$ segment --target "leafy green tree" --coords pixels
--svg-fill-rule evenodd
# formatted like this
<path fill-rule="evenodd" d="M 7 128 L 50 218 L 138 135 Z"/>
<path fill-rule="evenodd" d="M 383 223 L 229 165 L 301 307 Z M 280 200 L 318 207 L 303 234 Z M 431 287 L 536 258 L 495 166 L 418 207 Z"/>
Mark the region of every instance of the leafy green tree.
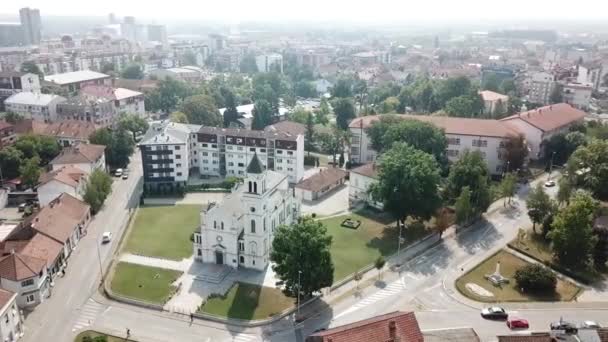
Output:
<path fill-rule="evenodd" d="M 472 218 L 474 214 L 474 209 L 471 202 L 471 192 L 468 186 L 463 186 L 460 193 L 456 200 L 455 205 L 456 223 L 461 224 L 468 222 L 470 218 Z"/>
<path fill-rule="evenodd" d="M 245 55 L 244 55 L 242 59 L 241 60 L 240 67 L 240 71 L 241 73 L 252 74 L 259 72 L 258 71 L 255 55 L 249 53 Z"/>
<path fill-rule="evenodd" d="M 463 95 L 451 99 L 446 102 L 445 109 L 449 116 L 462 117 L 474 117 L 478 115 L 475 110 L 473 98 L 468 95 Z"/>
<path fill-rule="evenodd" d="M 316 89 L 313 83 L 309 81 L 300 81 L 296 83 L 295 84 L 295 95 L 299 97 L 308 98 L 313 98 L 317 96 Z"/>
<path fill-rule="evenodd" d="M 436 99 L 434 95 L 434 89 L 431 83 L 428 79 L 422 79 L 424 80 L 419 80 L 414 83 L 412 93 L 412 98 L 415 99 L 413 108 L 417 111 L 422 112 L 433 112 L 440 108 L 437 103 Z"/>
<path fill-rule="evenodd" d="M 36 64 L 32 61 L 26 61 L 22 63 L 20 67 L 20 71 L 26 73 L 32 73 L 38 75 L 41 82 L 44 78 L 44 74 L 40 69 L 37 64 Z"/>
<path fill-rule="evenodd" d="M 508 103 L 507 108 L 507 114 L 512 115 L 520 112 L 523 104 L 520 98 L 515 96 L 514 94 L 510 94 Z"/>
<path fill-rule="evenodd" d="M 381 255 L 375 260 L 374 265 L 374 267 L 377 269 L 378 273 L 378 278 L 380 278 L 381 272 L 381 271 L 384 267 L 386 263 L 386 261 L 382 255 Z"/>
<path fill-rule="evenodd" d="M 308 118 L 311 114 L 310 112 L 301 106 L 296 106 L 293 111 L 288 114 L 288 119 L 292 121 L 304 124 L 308 123 L 307 122 Z"/>
<path fill-rule="evenodd" d="M 296 223 L 289 226 L 281 225 L 275 232 L 270 255 L 270 260 L 274 263 L 273 270 L 281 281 L 286 294 L 292 297 L 298 295 L 298 284 L 301 286 L 299 290 L 305 298 L 325 287 L 330 286 L 333 282 L 334 266 L 332 262 L 330 250 L 332 239 L 322 221 L 315 220 L 310 217 L 303 217 Z"/>
<path fill-rule="evenodd" d="M 500 91 L 499 90 L 500 82 L 497 75 L 493 73 L 489 73 L 491 74 L 484 75 L 482 85 L 483 90 L 488 90 L 496 92 Z"/>
<path fill-rule="evenodd" d="M 566 177 L 559 178 L 558 185 L 557 200 L 559 204 L 565 204 L 563 203 L 569 204 L 571 195 L 572 195 L 573 190 L 573 186 L 570 179 Z"/>
<path fill-rule="evenodd" d="M 96 169 L 89 176 L 88 181 L 85 187 L 83 198 L 84 201 L 91 206 L 93 214 L 98 213 L 107 197 L 111 192 L 112 179 L 109 174 L 102 170 Z"/>
<path fill-rule="evenodd" d="M 151 111 L 158 111 L 169 112 L 173 111 L 181 100 L 193 94 L 193 90 L 184 82 L 170 78 L 166 78 L 159 81 L 158 88 L 145 94 L 145 104 L 147 109 Z"/>
<path fill-rule="evenodd" d="M 114 63 L 109 62 L 105 62 L 103 63 L 102 63 L 100 72 L 106 74 L 110 75 L 115 73 L 116 69 Z"/>
<path fill-rule="evenodd" d="M 344 137 L 344 131 L 340 130 L 336 125 L 332 125 L 331 133 L 327 133 L 325 132 L 316 134 L 316 139 L 319 143 L 323 152 L 332 155 L 334 166 L 336 163 L 336 155 L 342 152 L 344 148 Z"/>
<path fill-rule="evenodd" d="M 142 79 L 144 78 L 144 74 L 142 66 L 134 63 L 135 64 L 130 64 L 125 67 L 121 72 L 121 76 L 126 79 Z"/>
<path fill-rule="evenodd" d="M 24 119 L 23 115 L 13 112 L 7 112 L 3 114 L 2 117 L 5 121 L 11 124 L 15 124 L 23 120 Z"/>
<path fill-rule="evenodd" d="M 314 121 L 312 113 L 309 112 L 307 115 L 306 124 L 306 133 L 305 137 L 306 145 L 306 149 L 310 154 L 310 152 L 313 148 L 314 144 L 314 136 L 315 138 L 314 129 Z"/>
<path fill-rule="evenodd" d="M 234 94 L 231 90 L 226 89 L 223 96 L 226 107 L 223 116 L 223 121 L 224 127 L 229 127 L 231 123 L 236 122 L 239 117 L 237 106 L 236 98 Z"/>
<path fill-rule="evenodd" d="M 23 153 L 24 158 L 29 159 L 35 157 L 39 157 L 40 165 L 45 165 L 59 154 L 60 150 L 60 146 L 55 139 L 49 136 L 45 136 L 32 134 L 28 134 L 18 138 L 14 146 Z"/>
<path fill-rule="evenodd" d="M 40 165 L 40 160 L 38 156 L 35 156 L 26 160 L 19 168 L 20 177 L 23 184 L 24 184 L 28 187 L 32 188 L 38 183 L 40 176 L 40 170 L 39 163 Z"/>
<path fill-rule="evenodd" d="M 252 129 L 257 130 L 263 130 L 267 126 L 272 123 L 272 109 L 269 103 L 264 100 L 256 101 L 253 111 Z"/>
<path fill-rule="evenodd" d="M 330 92 L 333 98 L 349 98 L 353 96 L 353 91 L 352 86 L 353 88 L 352 80 L 347 78 L 341 77 L 343 78 L 339 78 L 331 89 Z"/>
<path fill-rule="evenodd" d="M 270 115 L 273 116 L 277 114 L 279 110 L 279 93 L 277 93 L 271 85 L 271 83 L 265 83 L 263 84 L 259 83 L 254 86 L 253 94 L 254 102 L 257 103 L 260 101 L 264 101 L 270 105 L 271 110 Z M 257 75 L 263 75 L 262 73 Z"/>
<path fill-rule="evenodd" d="M 525 139 L 522 135 L 513 135 L 508 138 L 504 145 L 504 150 L 501 151 L 503 159 L 508 167 L 508 171 L 515 171 L 519 169 L 523 168 L 524 162 L 528 154 L 528 150 L 527 145 Z"/>
<path fill-rule="evenodd" d="M 138 133 L 144 134 L 148 130 L 149 126 L 148 122 L 143 118 L 135 114 L 122 114 L 119 118 L 118 123 L 118 127 L 125 130 L 130 131 L 134 138 L 134 140 Z"/>
<path fill-rule="evenodd" d="M 380 104 L 381 110 L 380 108 L 381 113 L 395 113 L 399 107 L 400 103 L 399 99 L 397 97 L 393 97 L 391 96 L 382 101 L 381 106 Z"/>
<path fill-rule="evenodd" d="M 550 269 L 538 264 L 528 264 L 516 270 L 514 277 L 517 283 L 517 287 L 522 289 L 526 292 L 545 294 L 554 293 L 557 285 L 557 277 Z"/>
<path fill-rule="evenodd" d="M 505 94 L 514 93 L 516 92 L 516 88 L 514 80 L 511 78 L 507 78 L 502 81 L 499 88 L 500 93 Z"/>
<path fill-rule="evenodd" d="M 181 112 L 187 115 L 189 123 L 208 126 L 219 126 L 223 124 L 223 120 L 212 98 L 206 95 L 194 95 L 184 99 L 179 107 Z"/>
<path fill-rule="evenodd" d="M 438 186 L 440 182 L 439 167 L 434 157 L 430 155 L 404 143 L 396 143 L 379 158 L 379 169 L 378 182 L 371 186 L 370 191 L 373 197 L 383 202 L 384 208 L 393 214 L 403 222 L 410 216 L 419 219 L 428 219 L 434 214 L 441 204 L 441 199 L 438 193 Z"/>
<path fill-rule="evenodd" d="M 498 100 L 495 105 L 494 108 L 494 110 L 492 114 L 492 117 L 499 118 L 501 118 L 503 115 L 507 110 L 504 103 L 500 100 Z"/>
<path fill-rule="evenodd" d="M 19 150 L 12 146 L 8 146 L 0 149 L 0 172 L 4 180 L 11 179 L 18 177 L 20 173 L 19 170 L 24 161 L 23 153 Z"/>
<path fill-rule="evenodd" d="M 568 166 L 569 174 L 576 178 L 576 184 L 592 192 L 598 198 L 602 200 L 608 199 L 608 141 L 595 139 L 585 146 L 580 146 L 571 156 L 568 162 Z M 587 171 L 578 176 L 575 174 L 575 170 L 585 169 Z"/>
<path fill-rule="evenodd" d="M 183 112 L 175 111 L 176 112 L 172 112 L 169 118 L 169 119 L 171 122 L 188 124 L 189 123 L 188 118 Z"/>
<path fill-rule="evenodd" d="M 440 107 L 446 106 L 447 102 L 454 98 L 467 95 L 470 93 L 472 86 L 471 82 L 469 78 L 465 76 L 460 76 L 458 77 L 453 77 L 449 78 L 441 83 L 438 87 L 436 94 L 437 105 Z"/>
<path fill-rule="evenodd" d="M 355 109 L 353 101 L 351 98 L 337 98 L 331 101 L 334 112 L 336 116 L 336 122 L 339 128 L 345 130 L 348 128 L 348 125 L 351 120 L 356 117 Z"/>
<path fill-rule="evenodd" d="M 123 167 L 127 165 L 130 157 L 134 150 L 134 146 L 135 144 L 131 132 L 124 129 L 111 130 L 108 128 L 102 128 L 97 130 L 89 137 L 89 141 L 93 144 L 103 145 L 106 146 L 105 153 L 107 164 L 113 167 Z"/>
<path fill-rule="evenodd" d="M 500 184 L 500 188 L 501 194 L 504 198 L 505 196 L 506 203 L 510 204 L 511 202 L 511 198 L 515 195 L 517 186 L 517 179 L 514 173 L 507 173 L 503 178 Z"/>
<path fill-rule="evenodd" d="M 322 125 L 326 125 L 330 122 L 328 117 L 331 111 L 327 100 L 324 96 L 321 100 L 320 104 L 319 109 L 316 113 L 315 118 L 317 123 Z"/>
<path fill-rule="evenodd" d="M 562 133 L 553 135 L 544 145 L 544 155 L 548 163 L 552 155 L 554 165 L 560 165 L 564 164 L 578 147 L 586 144 L 587 142 L 585 135 L 579 132 L 571 132 L 566 134 Z"/>
<path fill-rule="evenodd" d="M 560 210 L 555 216 L 552 229 L 548 236 L 552 242 L 553 248 L 560 262 L 570 266 L 586 266 L 589 262 L 597 242 L 597 238 L 593 233 L 593 224 L 594 216 L 600 206 L 588 193 L 579 191 L 571 198 L 571 202 L 567 207 Z"/>
<path fill-rule="evenodd" d="M 526 205 L 528 209 L 528 214 L 530 218 L 533 223 L 533 231 L 536 232 L 535 227 L 537 223 L 542 223 L 544 219 L 554 211 L 554 205 L 552 201 L 546 192 L 545 192 L 542 184 L 538 183 L 535 188 L 531 190 L 526 201 Z"/>
<path fill-rule="evenodd" d="M 482 213 L 489 207 L 491 200 L 489 185 L 489 172 L 485 161 L 479 151 L 470 151 L 466 150 L 457 161 L 451 165 L 445 190 L 447 198 L 454 199 L 462 193 L 462 189 L 466 186 L 471 192 L 471 204 L 475 213 Z"/>

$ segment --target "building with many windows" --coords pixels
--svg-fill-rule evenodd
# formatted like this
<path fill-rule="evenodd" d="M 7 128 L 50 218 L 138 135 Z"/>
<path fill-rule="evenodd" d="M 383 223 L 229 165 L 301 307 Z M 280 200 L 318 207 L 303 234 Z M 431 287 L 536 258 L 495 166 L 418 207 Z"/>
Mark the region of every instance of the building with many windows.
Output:
<path fill-rule="evenodd" d="M 19 340 L 23 335 L 23 318 L 16 304 L 17 294 L 13 292 L 0 289 L 0 341 L 4 341 L 13 342 Z"/>
<path fill-rule="evenodd" d="M 46 94 L 30 92 L 19 92 L 6 99 L 4 103 L 6 111 L 20 114 L 26 118 L 48 123 L 56 121 L 57 117 L 57 105 L 67 100 L 63 97 L 52 94 Z"/>
<path fill-rule="evenodd" d="M 244 181 L 236 186 L 228 196 L 220 203 L 210 203 L 201 214 L 201 225 L 200 232 L 195 233 L 193 246 L 195 258 L 203 262 L 229 266 L 233 268 L 243 267 L 263 271 L 270 263 L 269 256 L 275 229 L 281 225 L 288 225 L 297 220 L 299 213 L 299 204 L 293 192 L 289 187 L 287 175 L 265 169 L 261 161 L 255 152 L 247 167 Z"/>

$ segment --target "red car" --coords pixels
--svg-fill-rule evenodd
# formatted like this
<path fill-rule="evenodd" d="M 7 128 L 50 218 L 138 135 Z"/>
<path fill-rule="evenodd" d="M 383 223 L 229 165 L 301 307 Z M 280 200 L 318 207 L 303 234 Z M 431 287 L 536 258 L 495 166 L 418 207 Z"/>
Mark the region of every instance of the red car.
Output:
<path fill-rule="evenodd" d="M 527 320 L 526 319 L 518 318 L 509 318 L 506 323 L 509 328 L 512 329 L 527 329 L 529 328 L 529 324 Z"/>

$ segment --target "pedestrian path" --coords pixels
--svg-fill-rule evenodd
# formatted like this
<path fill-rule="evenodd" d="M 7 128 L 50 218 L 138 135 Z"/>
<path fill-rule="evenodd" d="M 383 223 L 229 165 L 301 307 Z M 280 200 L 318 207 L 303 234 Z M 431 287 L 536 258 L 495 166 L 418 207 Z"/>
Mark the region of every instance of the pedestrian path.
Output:
<path fill-rule="evenodd" d="M 406 288 L 404 278 L 402 277 L 376 292 L 370 296 L 366 297 L 348 309 L 333 317 L 335 319 L 363 308 L 367 306 L 372 305 L 384 299 L 388 298 L 401 292 Z"/>
<path fill-rule="evenodd" d="M 145 266 L 161 268 L 185 272 L 191 267 L 193 262 L 194 262 L 194 258 L 181 259 L 183 261 L 177 261 L 145 256 L 128 253 L 123 253 L 120 257 L 120 261 L 129 263 L 142 265 Z"/>
<path fill-rule="evenodd" d="M 80 314 L 76 320 L 72 328 L 72 331 L 78 331 L 90 326 L 94 322 L 97 317 L 106 307 L 104 304 L 100 304 L 89 298 L 85 304 L 80 310 Z"/>

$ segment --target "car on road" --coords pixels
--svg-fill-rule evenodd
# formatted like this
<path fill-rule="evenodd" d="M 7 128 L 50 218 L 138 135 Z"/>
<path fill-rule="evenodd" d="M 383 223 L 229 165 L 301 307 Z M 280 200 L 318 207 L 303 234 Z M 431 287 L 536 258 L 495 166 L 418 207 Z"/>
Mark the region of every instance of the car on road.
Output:
<path fill-rule="evenodd" d="M 119 168 L 120 169 L 116 169 L 114 172 L 114 175 L 117 177 L 121 177 L 123 173 L 123 169 Z"/>
<path fill-rule="evenodd" d="M 124 180 L 128 179 L 129 174 L 128 170 L 125 169 L 123 172 L 122 177 L 123 181 Z"/>
<path fill-rule="evenodd" d="M 562 330 L 569 334 L 574 334 L 578 332 L 578 328 L 572 323 L 561 320 L 560 321 L 554 322 L 550 324 L 550 330 Z"/>
<path fill-rule="evenodd" d="M 109 243 L 111 241 L 112 237 L 112 233 L 110 232 L 104 232 L 102 235 L 102 243 Z"/>
<path fill-rule="evenodd" d="M 555 181 L 551 180 L 547 181 L 544 184 L 545 187 L 551 187 L 555 186 L 556 182 L 555 184 Z"/>
<path fill-rule="evenodd" d="M 489 307 L 481 310 L 481 315 L 483 318 L 490 319 L 506 319 L 508 318 L 508 314 L 505 310 L 504 308 L 498 307 Z"/>
<path fill-rule="evenodd" d="M 509 328 L 512 329 L 528 329 L 529 327 L 529 323 L 526 319 L 520 318 L 509 318 L 506 323 Z"/>
<path fill-rule="evenodd" d="M 578 325 L 578 328 L 589 329 L 597 329 L 601 328 L 600 324 L 594 321 L 593 321 L 588 320 L 583 322 Z"/>
<path fill-rule="evenodd" d="M 27 204 L 26 203 L 22 203 L 20 204 L 19 204 L 18 208 L 18 212 L 25 212 L 25 210 L 27 206 Z"/>

